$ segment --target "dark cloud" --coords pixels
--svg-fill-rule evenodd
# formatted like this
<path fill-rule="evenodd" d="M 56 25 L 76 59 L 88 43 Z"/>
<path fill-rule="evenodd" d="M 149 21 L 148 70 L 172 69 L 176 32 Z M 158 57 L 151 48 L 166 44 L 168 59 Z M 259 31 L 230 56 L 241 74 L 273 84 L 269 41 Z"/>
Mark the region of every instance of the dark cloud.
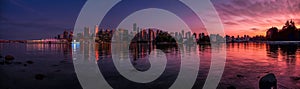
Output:
<path fill-rule="evenodd" d="M 256 31 L 261 30 L 257 28 L 252 28 L 249 30 Z"/>
<path fill-rule="evenodd" d="M 238 23 L 232 22 L 224 22 L 224 24 L 231 25 L 240 25 Z"/>

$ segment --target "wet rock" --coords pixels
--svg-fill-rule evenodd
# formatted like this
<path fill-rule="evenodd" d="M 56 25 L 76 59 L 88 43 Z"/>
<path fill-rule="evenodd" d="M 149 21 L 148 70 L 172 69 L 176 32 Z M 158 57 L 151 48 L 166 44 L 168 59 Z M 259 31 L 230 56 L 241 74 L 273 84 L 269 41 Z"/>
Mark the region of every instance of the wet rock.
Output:
<path fill-rule="evenodd" d="M 60 72 L 62 70 L 57 70 L 54 72 Z"/>
<path fill-rule="evenodd" d="M 26 70 L 21 70 L 21 72 L 26 72 Z"/>
<path fill-rule="evenodd" d="M 300 77 L 294 76 L 289 77 L 293 80 L 297 81 L 300 80 Z"/>
<path fill-rule="evenodd" d="M 22 64 L 22 62 L 14 62 L 14 64 Z"/>
<path fill-rule="evenodd" d="M 4 65 L 4 62 L 0 62 L 0 65 Z"/>
<path fill-rule="evenodd" d="M 26 61 L 26 63 L 31 64 L 33 64 L 33 61 Z"/>
<path fill-rule="evenodd" d="M 10 60 L 5 60 L 5 64 L 11 64 L 14 63 Z"/>
<path fill-rule="evenodd" d="M 60 61 L 60 63 L 67 63 L 67 61 L 63 60 L 64 61 Z"/>
<path fill-rule="evenodd" d="M 262 77 L 259 81 L 259 88 L 262 89 L 277 89 L 277 80 L 274 74 L 272 73 L 270 73 Z"/>
<path fill-rule="evenodd" d="M 52 67 L 56 67 L 60 65 L 53 64 L 55 65 L 51 65 Z"/>
<path fill-rule="evenodd" d="M 242 78 L 245 76 L 241 75 L 237 74 L 239 75 L 236 75 L 237 77 Z"/>
<path fill-rule="evenodd" d="M 36 74 L 35 77 L 36 80 L 43 80 L 46 76 L 42 74 Z"/>
<path fill-rule="evenodd" d="M 15 58 L 14 57 L 10 55 L 6 55 L 5 58 L 5 60 L 14 60 Z"/>
<path fill-rule="evenodd" d="M 231 86 L 227 87 L 227 89 L 236 89 L 236 87 L 234 86 Z"/>

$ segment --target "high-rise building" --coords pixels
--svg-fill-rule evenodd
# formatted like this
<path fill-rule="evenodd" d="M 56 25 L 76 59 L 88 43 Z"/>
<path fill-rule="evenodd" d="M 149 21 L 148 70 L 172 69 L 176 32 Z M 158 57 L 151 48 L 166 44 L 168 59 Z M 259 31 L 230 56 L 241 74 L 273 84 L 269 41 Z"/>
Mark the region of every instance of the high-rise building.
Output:
<path fill-rule="evenodd" d="M 191 38 L 191 32 L 187 32 L 186 35 L 187 40 L 188 39 Z"/>
<path fill-rule="evenodd" d="M 135 22 L 133 25 L 133 31 L 136 31 L 137 29 L 137 24 Z"/>
<path fill-rule="evenodd" d="M 170 35 L 174 37 L 175 37 L 175 33 L 174 32 L 170 32 Z"/>
<path fill-rule="evenodd" d="M 71 31 L 69 35 L 69 39 L 72 39 L 73 37 L 73 32 Z"/>
<path fill-rule="evenodd" d="M 140 32 L 140 28 L 138 26 L 137 28 L 137 32 L 136 32 L 138 40 L 137 38 L 137 41 L 140 41 L 141 34 L 138 32 Z"/>
<path fill-rule="evenodd" d="M 58 37 L 58 39 L 64 39 L 64 34 L 59 34 Z"/>
<path fill-rule="evenodd" d="M 62 36 L 63 39 L 68 39 L 68 32 L 65 30 L 63 34 L 63 38 Z"/>
<path fill-rule="evenodd" d="M 182 38 L 186 37 L 183 35 L 185 34 L 183 29 L 182 31 Z"/>
<path fill-rule="evenodd" d="M 205 33 L 201 33 L 201 39 L 204 39 Z"/>
<path fill-rule="evenodd" d="M 193 38 L 196 39 L 197 39 L 197 34 L 195 33 L 193 33 Z"/>
<path fill-rule="evenodd" d="M 175 32 L 175 38 L 178 39 L 179 37 L 179 36 L 178 32 Z"/>
<path fill-rule="evenodd" d="M 77 33 L 74 40 L 78 40 L 83 39 L 83 33 Z"/>
<path fill-rule="evenodd" d="M 198 35 L 198 40 L 202 39 L 202 34 L 200 32 Z"/>
<path fill-rule="evenodd" d="M 84 30 L 84 38 L 90 38 L 90 31 L 89 27 L 85 27 Z"/>
<path fill-rule="evenodd" d="M 155 34 L 154 29 L 148 29 L 149 33 L 148 31 L 149 36 L 148 34 L 149 38 L 148 36 L 150 42 L 153 42 L 151 41 L 155 40 Z"/>
<path fill-rule="evenodd" d="M 93 35 L 95 36 L 99 36 L 97 35 L 99 31 L 99 26 L 97 25 L 96 24 L 94 30 L 95 28 L 95 30 Z"/>

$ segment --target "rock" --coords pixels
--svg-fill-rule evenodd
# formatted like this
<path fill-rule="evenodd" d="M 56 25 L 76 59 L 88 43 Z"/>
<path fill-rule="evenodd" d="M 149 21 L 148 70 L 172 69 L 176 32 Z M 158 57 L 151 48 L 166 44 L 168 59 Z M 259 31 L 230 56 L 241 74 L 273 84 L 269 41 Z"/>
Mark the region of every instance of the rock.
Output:
<path fill-rule="evenodd" d="M 60 63 L 67 63 L 67 61 L 63 60 L 64 61 L 60 61 Z"/>
<path fill-rule="evenodd" d="M 21 70 L 21 72 L 26 72 L 26 70 Z"/>
<path fill-rule="evenodd" d="M 5 60 L 14 60 L 15 58 L 14 57 L 10 55 L 6 55 L 5 58 Z"/>
<path fill-rule="evenodd" d="M 57 70 L 54 72 L 60 72 L 62 70 Z"/>
<path fill-rule="evenodd" d="M 22 64 L 22 62 L 14 62 L 14 64 Z"/>
<path fill-rule="evenodd" d="M 52 67 L 56 67 L 60 65 L 53 64 L 55 65 L 51 65 Z"/>
<path fill-rule="evenodd" d="M 227 89 L 236 89 L 236 87 L 231 85 L 232 86 L 227 87 Z"/>
<path fill-rule="evenodd" d="M 5 60 L 5 64 L 12 64 L 12 60 Z"/>
<path fill-rule="evenodd" d="M 239 75 L 235 75 L 240 78 L 244 77 L 245 76 L 241 75 L 237 74 Z"/>
<path fill-rule="evenodd" d="M 0 53 L 0 58 L 4 58 L 3 57 Z"/>
<path fill-rule="evenodd" d="M 277 80 L 274 74 L 272 73 L 270 73 L 262 77 L 259 81 L 259 88 L 262 89 L 277 89 Z"/>
<path fill-rule="evenodd" d="M 33 64 L 33 61 L 26 61 L 26 63 L 31 64 Z"/>
<path fill-rule="evenodd" d="M 26 64 L 22 65 L 25 67 L 28 65 Z"/>
<path fill-rule="evenodd" d="M 293 80 L 297 81 L 300 80 L 300 77 L 294 76 L 289 77 Z"/>
<path fill-rule="evenodd" d="M 46 76 L 42 74 L 36 74 L 35 77 L 36 80 L 43 80 Z"/>

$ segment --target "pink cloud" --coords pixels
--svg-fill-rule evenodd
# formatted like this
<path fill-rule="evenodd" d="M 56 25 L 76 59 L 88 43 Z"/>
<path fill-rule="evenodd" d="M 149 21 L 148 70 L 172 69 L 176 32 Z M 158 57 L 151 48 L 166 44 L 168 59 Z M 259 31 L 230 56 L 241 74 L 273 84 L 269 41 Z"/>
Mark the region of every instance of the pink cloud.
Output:
<path fill-rule="evenodd" d="M 212 1 L 218 12 L 224 24 L 225 30 L 226 33 L 230 35 L 239 35 L 248 34 L 252 36 L 257 35 L 265 35 L 265 33 L 263 29 L 267 29 L 273 26 L 280 28 L 287 20 L 294 19 L 296 23 L 300 25 L 300 1 L 298 0 L 212 0 Z M 253 32 L 252 28 L 261 29 L 254 32 Z"/>

